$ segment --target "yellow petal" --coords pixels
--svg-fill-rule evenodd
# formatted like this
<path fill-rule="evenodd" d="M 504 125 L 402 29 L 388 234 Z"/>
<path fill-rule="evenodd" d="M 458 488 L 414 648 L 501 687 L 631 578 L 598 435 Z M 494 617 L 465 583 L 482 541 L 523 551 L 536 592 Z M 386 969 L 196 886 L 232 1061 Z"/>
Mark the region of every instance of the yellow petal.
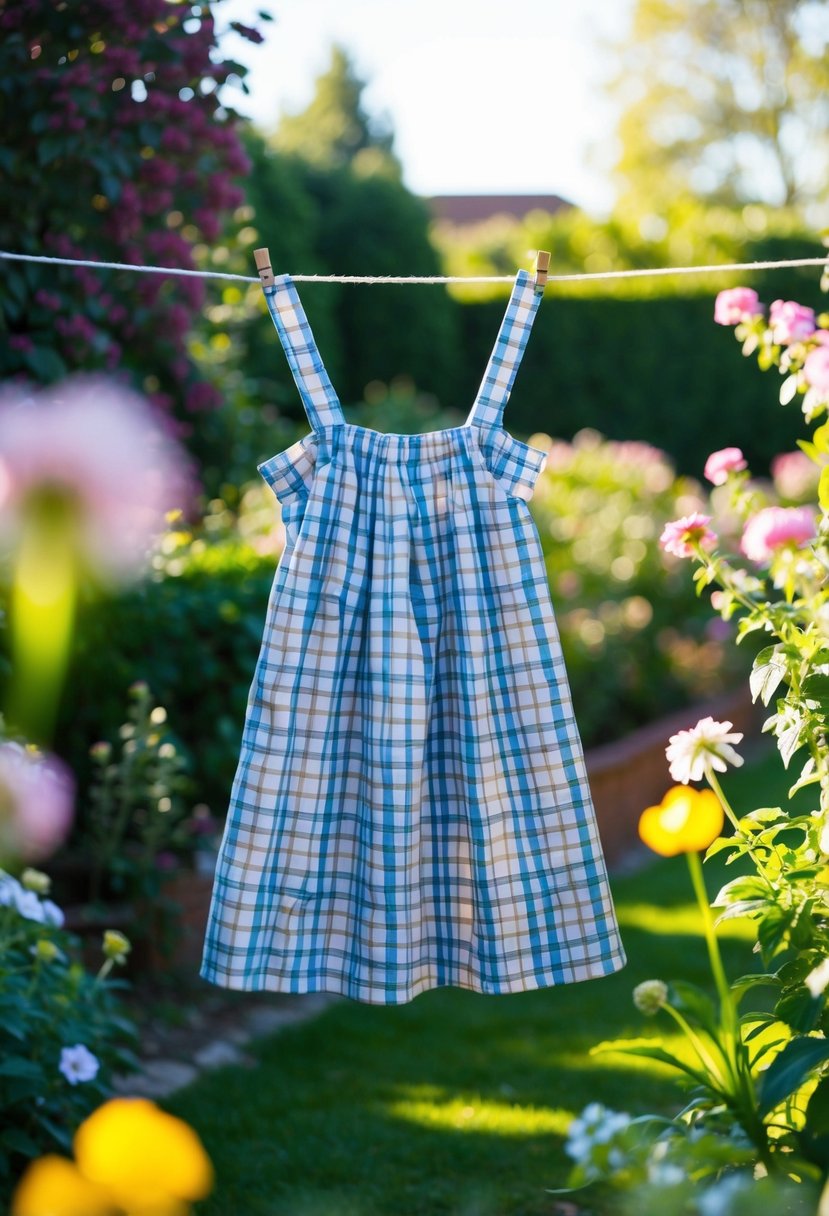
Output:
<path fill-rule="evenodd" d="M 100 1107 L 77 1129 L 74 1140 L 75 1155 L 80 1169 L 87 1178 L 107 1186 L 127 1212 L 151 1216 L 176 1216 L 187 1209 L 186 1201 L 204 1198 L 212 1189 L 214 1178 L 212 1165 L 197 1134 L 187 1123 L 167 1113 L 146 1098 L 115 1098 Z"/>
<path fill-rule="evenodd" d="M 721 833 L 724 821 L 724 812 L 716 795 L 710 790 L 699 791 L 687 786 L 681 785 L 670 788 L 659 805 L 647 808 L 640 817 L 639 834 L 644 843 L 655 852 L 665 857 L 705 849 Z"/>
<path fill-rule="evenodd" d="M 73 1161 L 51 1154 L 32 1162 L 25 1171 L 12 1198 L 11 1216 L 115 1216 L 115 1201 L 108 1192 L 83 1176 Z"/>

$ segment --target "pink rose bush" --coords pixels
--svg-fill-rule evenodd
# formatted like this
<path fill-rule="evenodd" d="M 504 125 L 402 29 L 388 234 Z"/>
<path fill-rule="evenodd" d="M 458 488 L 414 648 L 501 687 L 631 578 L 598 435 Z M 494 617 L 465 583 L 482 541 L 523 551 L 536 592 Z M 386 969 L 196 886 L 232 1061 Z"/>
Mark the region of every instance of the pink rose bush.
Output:
<path fill-rule="evenodd" d="M 780 389 L 780 404 L 787 404 L 798 395 L 802 396 L 801 406 L 806 420 L 811 421 L 829 408 L 829 313 L 816 314 L 814 309 L 791 300 L 777 299 L 771 303 L 766 320 L 764 309 L 751 289 L 740 287 L 721 292 L 715 300 L 714 317 L 716 323 L 735 326 L 735 335 L 742 342 L 744 355 L 757 354 L 759 365 L 764 371 L 774 364 L 785 378 Z"/>
<path fill-rule="evenodd" d="M 669 1016 L 684 1037 L 685 1052 L 676 1054 L 657 1039 L 616 1040 L 595 1045 L 590 1054 L 613 1052 L 654 1059 L 694 1083 L 689 1102 L 673 1120 L 641 1115 L 636 1135 L 626 1120 L 600 1116 L 599 1136 L 586 1116 L 572 1128 L 573 1188 L 601 1179 L 625 1191 L 646 1188 L 624 1211 L 703 1211 L 732 1211 L 731 1195 L 746 1190 L 746 1211 L 822 1210 L 829 1201 L 825 1154 L 819 1158 L 813 1147 L 824 1134 L 829 1058 L 829 609 L 829 422 L 816 427 L 800 452 L 783 453 L 773 464 L 774 486 L 752 479 L 741 449 L 732 446 L 710 454 L 704 473 L 712 484 L 710 513 L 697 512 L 666 525 L 660 541 L 666 554 L 694 560 L 696 589 L 712 588 L 711 605 L 735 629 L 737 642 L 751 633 L 758 641 L 749 681 L 751 697 L 769 710 L 763 729 L 775 739 L 789 792 L 783 806 L 731 807 L 727 771 L 744 763 L 734 746 L 744 739 L 733 723 L 707 717 L 670 737 L 665 755 L 676 787 L 645 813 L 665 831 L 692 826 L 699 842 L 686 850 L 712 971 L 705 992 L 686 980 L 647 979 L 633 991 L 634 1006 L 648 1017 Z M 803 415 L 809 422 L 829 405 L 829 315 L 791 301 L 775 300 L 766 319 L 754 292 L 735 288 L 717 297 L 714 322 L 734 325 L 746 356 L 758 350 L 761 369 L 775 367 L 788 376 L 781 403 L 803 393 Z M 716 925 L 736 917 L 752 926 L 753 948 L 737 966 L 740 977 L 730 981 L 717 942 Z M 710 902 L 701 865 L 717 853 L 742 864 Z M 703 814 L 704 804 L 730 825 L 728 834 L 711 837 Z M 805 497 L 810 486 L 819 501 L 788 505 L 774 499 Z M 683 788 L 698 780 L 709 785 L 703 792 Z M 769 995 L 755 998 L 758 982 Z"/>

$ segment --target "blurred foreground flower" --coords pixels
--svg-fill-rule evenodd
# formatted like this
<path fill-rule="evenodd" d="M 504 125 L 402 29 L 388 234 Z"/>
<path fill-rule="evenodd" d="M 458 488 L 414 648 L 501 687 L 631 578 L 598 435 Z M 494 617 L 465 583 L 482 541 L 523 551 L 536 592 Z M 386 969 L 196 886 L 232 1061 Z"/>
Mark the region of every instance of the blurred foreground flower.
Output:
<path fill-rule="evenodd" d="M 11 1216 L 115 1216 L 186 1216 L 192 1203 L 210 1194 L 214 1180 L 212 1165 L 197 1134 L 185 1122 L 165 1112 L 146 1098 L 116 1098 L 102 1105 L 80 1125 L 73 1140 L 75 1162 L 52 1154 L 33 1162 L 22 1177 L 12 1201 Z"/>
<path fill-rule="evenodd" d="M 670 737 L 666 752 L 671 778 L 686 785 L 690 781 L 700 781 L 710 769 L 721 772 L 725 771 L 729 763 L 738 767 L 743 764 L 743 759 L 736 753 L 731 745 L 741 742 L 744 735 L 740 732 L 733 732 L 731 721 L 720 723 L 709 716 L 702 719 L 690 730 L 681 731 Z"/>
<path fill-rule="evenodd" d="M 182 504 L 193 492 L 185 455 L 161 428 L 148 402 L 137 393 L 100 374 L 80 373 L 46 389 L 7 387 L 0 391 L 0 543 L 11 555 L 14 573 L 11 603 L 13 676 L 9 717 L 22 732 L 37 739 L 48 739 L 67 659 L 78 586 L 83 575 L 105 584 L 139 575 L 150 541 L 163 527 L 166 510 Z"/>
<path fill-rule="evenodd" d="M 745 556 L 759 564 L 770 562 L 777 552 L 784 547 L 799 547 L 816 537 L 816 515 L 814 509 L 808 506 L 796 507 L 779 507 L 773 506 L 762 509 L 747 522 L 742 536 L 741 547 Z"/>
<path fill-rule="evenodd" d="M 68 768 L 54 756 L 44 755 L 32 748 L 26 748 L 14 742 L 2 742 L 0 746 L 0 865 L 13 861 L 39 860 L 48 856 L 62 843 L 68 833 L 73 817 L 74 779 Z M 30 877 L 24 885 L 29 892 L 39 890 Z M 48 877 L 46 889 L 37 893 L 48 894 Z M 30 876 L 38 872 L 26 871 Z"/>
<path fill-rule="evenodd" d="M 640 817 L 639 834 L 644 843 L 655 852 L 665 857 L 706 849 L 721 833 L 724 822 L 724 812 L 719 800 L 711 790 L 698 791 L 684 784 L 670 788 L 661 803 L 647 808 Z"/>
<path fill-rule="evenodd" d="M 753 316 L 762 315 L 764 310 L 757 293 L 754 289 L 743 287 L 737 287 L 721 291 L 717 296 L 715 302 L 714 317 L 715 323 L 723 325 L 735 325 L 743 321 L 750 320 Z"/>
<path fill-rule="evenodd" d="M 729 447 L 713 452 L 707 459 L 704 470 L 705 478 L 718 486 L 726 483 L 729 473 L 746 470 L 747 464 L 741 449 L 737 447 Z"/>

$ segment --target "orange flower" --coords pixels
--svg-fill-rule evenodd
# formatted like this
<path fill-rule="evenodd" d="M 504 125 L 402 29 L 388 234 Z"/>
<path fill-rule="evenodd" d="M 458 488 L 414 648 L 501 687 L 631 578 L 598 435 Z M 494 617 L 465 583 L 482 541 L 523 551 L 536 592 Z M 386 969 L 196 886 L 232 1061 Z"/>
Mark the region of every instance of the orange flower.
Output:
<path fill-rule="evenodd" d="M 659 805 L 649 807 L 642 813 L 639 823 L 639 834 L 644 843 L 655 852 L 665 857 L 704 850 L 721 834 L 724 822 L 724 812 L 719 800 L 711 790 L 698 790 L 685 785 L 676 785 L 668 791 Z"/>

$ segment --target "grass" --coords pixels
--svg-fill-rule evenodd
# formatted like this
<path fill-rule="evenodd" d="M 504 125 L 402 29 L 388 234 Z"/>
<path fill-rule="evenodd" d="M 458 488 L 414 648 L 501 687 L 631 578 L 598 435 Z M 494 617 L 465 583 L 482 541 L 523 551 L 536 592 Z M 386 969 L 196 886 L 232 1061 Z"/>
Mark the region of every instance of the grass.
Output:
<path fill-rule="evenodd" d="M 668 1019 L 647 1020 L 632 1006 L 631 991 L 641 980 L 683 978 L 711 989 L 699 918 L 684 858 L 657 861 L 635 874 L 614 877 L 611 884 L 629 963 L 620 973 L 599 980 L 499 997 L 443 988 L 423 994 L 405 1006 L 387 1007 L 340 1002 L 315 1019 L 252 1045 L 258 1066 L 210 1073 L 164 1104 L 196 1127 L 217 1169 L 217 1190 L 199 1209 L 208 1216 L 552 1216 L 557 1200 L 547 1189 L 564 1186 L 570 1163 L 562 1148 L 569 1121 L 591 1100 L 634 1113 L 674 1113 L 683 1105 L 683 1093 L 666 1066 L 616 1055 L 590 1056 L 590 1049 L 603 1039 L 658 1035 L 672 1051 L 685 1051 Z M 742 812 L 785 796 L 787 780 L 774 755 L 730 776 L 726 790 Z M 749 923 L 729 920 L 720 929 L 724 961 L 730 977 L 757 969 Z M 719 856 L 704 866 L 711 895 L 735 872 Z M 613 1198 L 595 1191 L 572 1197 L 598 1216 L 614 1212 Z"/>

